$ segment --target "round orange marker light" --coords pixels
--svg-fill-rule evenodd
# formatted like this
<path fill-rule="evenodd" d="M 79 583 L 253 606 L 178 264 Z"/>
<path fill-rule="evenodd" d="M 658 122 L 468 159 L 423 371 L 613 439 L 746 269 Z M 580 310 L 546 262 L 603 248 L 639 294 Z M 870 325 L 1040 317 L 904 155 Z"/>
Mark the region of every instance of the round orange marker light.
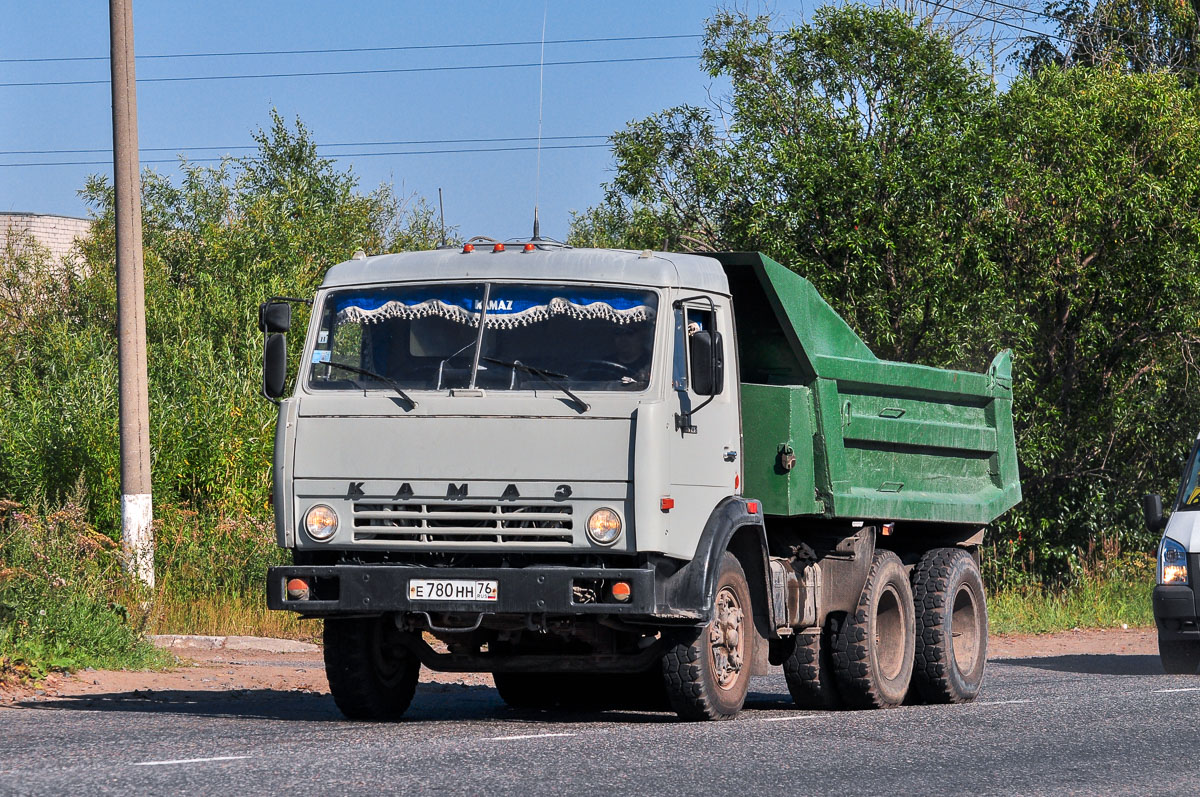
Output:
<path fill-rule="evenodd" d="M 613 584 L 611 588 L 611 592 L 614 599 L 621 602 L 627 602 L 631 597 L 631 586 L 628 582 L 618 581 Z"/>
<path fill-rule="evenodd" d="M 496 243 L 493 248 L 493 252 L 501 252 L 505 251 L 505 245 L 502 243 Z"/>
<path fill-rule="evenodd" d="M 469 253 L 473 252 L 475 248 L 473 244 L 468 243 L 463 245 L 462 253 Z"/>
<path fill-rule="evenodd" d="M 527 252 L 534 251 L 536 248 L 534 244 L 530 243 L 526 243 L 523 248 Z"/>
<path fill-rule="evenodd" d="M 286 587 L 288 599 L 295 600 L 308 600 L 310 593 L 309 584 L 302 579 L 294 578 L 288 581 Z"/>

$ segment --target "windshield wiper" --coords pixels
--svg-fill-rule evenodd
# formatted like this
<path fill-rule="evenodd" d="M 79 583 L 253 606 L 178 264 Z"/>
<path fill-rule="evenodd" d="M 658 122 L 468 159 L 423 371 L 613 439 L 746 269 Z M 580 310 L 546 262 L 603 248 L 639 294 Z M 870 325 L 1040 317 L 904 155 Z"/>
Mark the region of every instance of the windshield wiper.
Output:
<path fill-rule="evenodd" d="M 590 410 L 590 406 L 568 388 L 562 380 L 567 379 L 566 375 L 547 371 L 518 362 L 510 362 L 488 357 L 481 357 L 482 360 L 495 364 L 529 373 L 538 377 L 551 386 L 563 392 L 582 408 L 583 413 Z"/>
<path fill-rule="evenodd" d="M 328 361 L 324 363 L 325 365 L 342 369 L 372 378 L 381 381 L 389 386 L 405 401 L 409 403 L 411 409 L 416 409 L 418 405 L 399 385 L 399 384 L 390 378 L 366 369 L 337 362 Z"/>

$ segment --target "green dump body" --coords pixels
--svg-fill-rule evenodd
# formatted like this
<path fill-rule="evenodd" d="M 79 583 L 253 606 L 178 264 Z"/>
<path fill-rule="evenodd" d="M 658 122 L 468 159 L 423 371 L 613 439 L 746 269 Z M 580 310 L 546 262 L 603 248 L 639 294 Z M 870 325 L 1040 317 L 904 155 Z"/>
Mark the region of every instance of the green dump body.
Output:
<path fill-rule="evenodd" d="M 759 253 L 714 254 L 726 270 L 734 303 L 742 385 L 744 495 L 762 500 L 765 514 L 986 525 L 1019 502 L 1021 497 L 1012 418 L 1011 351 L 1001 352 L 983 374 L 879 360 L 807 280 Z"/>

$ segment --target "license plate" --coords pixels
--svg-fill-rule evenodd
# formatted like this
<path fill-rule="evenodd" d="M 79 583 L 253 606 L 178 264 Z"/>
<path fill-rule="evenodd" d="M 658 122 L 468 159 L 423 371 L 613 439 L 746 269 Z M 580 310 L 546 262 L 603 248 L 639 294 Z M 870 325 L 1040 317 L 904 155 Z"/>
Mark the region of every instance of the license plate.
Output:
<path fill-rule="evenodd" d="M 409 600 L 489 602 L 495 602 L 498 598 L 498 582 L 493 580 L 412 579 L 409 583 Z"/>

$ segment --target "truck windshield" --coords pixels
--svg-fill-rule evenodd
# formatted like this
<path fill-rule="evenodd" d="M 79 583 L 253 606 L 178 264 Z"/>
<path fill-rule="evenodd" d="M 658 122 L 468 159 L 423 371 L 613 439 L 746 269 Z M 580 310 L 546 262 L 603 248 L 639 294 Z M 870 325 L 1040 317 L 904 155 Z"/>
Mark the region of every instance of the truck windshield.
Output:
<path fill-rule="evenodd" d="M 548 382 L 535 371 L 542 371 L 572 390 L 637 391 L 648 387 L 658 298 L 653 292 L 622 289 L 503 283 L 458 283 L 441 285 L 401 286 L 333 291 L 324 302 L 308 383 L 312 389 L 347 389 L 378 381 L 360 371 L 384 376 L 402 388 L 435 390 L 474 387 L 492 390 L 545 390 Z M 356 367 L 359 374 L 330 366 L 336 362 Z"/>

